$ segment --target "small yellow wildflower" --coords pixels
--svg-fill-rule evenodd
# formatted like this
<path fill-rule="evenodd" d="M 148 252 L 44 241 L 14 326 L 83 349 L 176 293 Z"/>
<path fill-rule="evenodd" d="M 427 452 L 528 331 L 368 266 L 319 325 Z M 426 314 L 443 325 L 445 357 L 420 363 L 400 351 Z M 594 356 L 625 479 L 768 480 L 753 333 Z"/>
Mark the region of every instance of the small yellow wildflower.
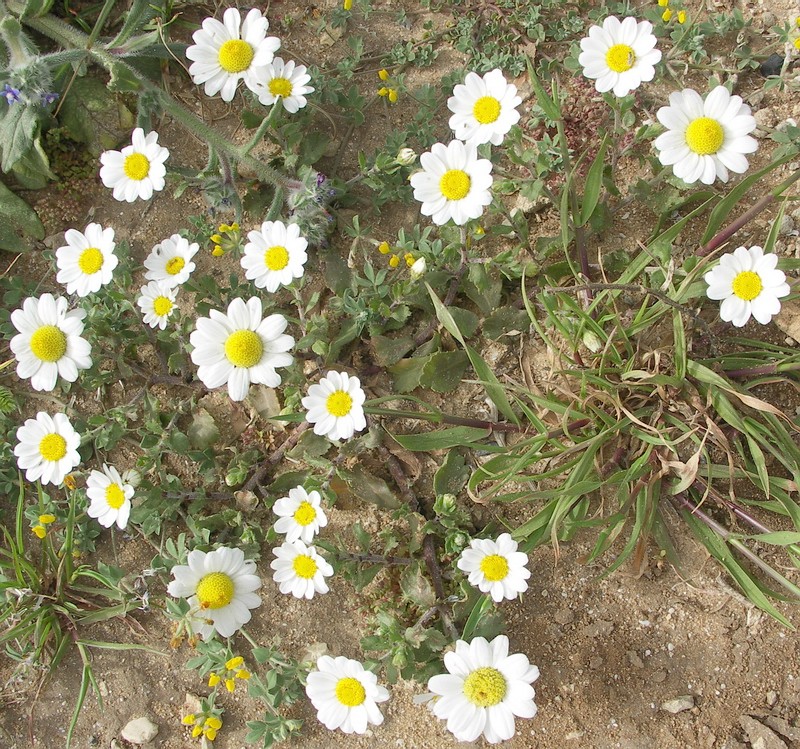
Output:
<path fill-rule="evenodd" d="M 485 234 L 485 230 L 483 227 L 479 226 L 474 230 L 474 234 L 477 236 L 482 236 Z"/>
<path fill-rule="evenodd" d="M 215 687 L 221 682 L 221 678 L 218 673 L 213 673 L 209 676 L 208 685 L 210 687 Z"/>
<path fill-rule="evenodd" d="M 41 514 L 38 519 L 40 524 L 45 525 L 55 522 L 56 518 L 53 514 Z"/>
<path fill-rule="evenodd" d="M 378 245 L 378 249 L 381 254 L 389 254 L 391 251 L 390 245 L 386 241 L 382 242 Z"/>
<path fill-rule="evenodd" d="M 201 725 L 197 725 L 193 728 L 192 733 L 192 737 L 195 738 L 199 737 L 203 732 L 203 729 Z"/>
<path fill-rule="evenodd" d="M 222 236 L 219 234 L 215 234 L 211 235 L 210 239 L 212 243 L 218 244 L 222 242 Z M 222 230 L 222 227 L 220 227 L 220 230 Z"/>
<path fill-rule="evenodd" d="M 800 50 L 800 37 L 799 37 L 794 40 L 794 45 L 796 49 Z"/>
<path fill-rule="evenodd" d="M 182 718 L 182 723 L 185 725 L 193 725 L 196 721 L 196 716 L 193 714 L 188 714 Z"/>
<path fill-rule="evenodd" d="M 352 0 L 344 0 L 343 5 L 343 9 L 346 11 L 350 11 L 352 8 Z"/>
<path fill-rule="evenodd" d="M 669 0 L 658 0 L 658 5 L 661 7 L 665 7 L 669 4 Z"/>
<path fill-rule="evenodd" d="M 210 716 L 204 721 L 204 726 L 210 728 L 214 730 L 219 730 L 223 724 L 221 719 L 214 716 Z"/>
<path fill-rule="evenodd" d="M 244 661 L 243 657 L 239 656 L 235 656 L 228 660 L 225 664 L 225 668 L 228 670 L 235 670 L 243 665 Z"/>
<path fill-rule="evenodd" d="M 668 7 L 663 13 L 661 17 L 664 22 L 669 22 L 672 16 L 672 12 Z"/>
<path fill-rule="evenodd" d="M 213 249 L 212 250 L 212 256 L 217 257 L 224 255 L 224 251 L 222 247 L 219 245 L 214 245 Z"/>
<path fill-rule="evenodd" d="M 399 260 L 400 262 L 399 256 L 395 255 L 391 255 L 393 256 L 388 260 L 390 268 L 397 268 L 399 265 Z"/>
<path fill-rule="evenodd" d="M 377 92 L 379 96 L 384 97 L 388 96 L 390 92 L 390 89 L 386 87 L 381 87 Z"/>
<path fill-rule="evenodd" d="M 243 680 L 247 680 L 251 678 L 251 674 L 248 670 L 244 669 L 240 669 L 236 672 L 235 677 Z"/>
<path fill-rule="evenodd" d="M 387 81 L 389 77 L 389 72 L 385 69 L 381 69 L 378 73 L 379 78 L 383 81 Z"/>
<path fill-rule="evenodd" d="M 226 678 L 225 681 L 225 686 L 228 692 L 233 693 L 235 689 L 235 680 L 232 678 Z"/>
<path fill-rule="evenodd" d="M 686 21 L 687 16 L 686 16 L 686 11 L 682 10 L 678 12 L 677 20 L 679 24 L 684 24 Z"/>
<path fill-rule="evenodd" d="M 415 259 L 412 253 L 406 253 L 404 256 L 404 260 L 405 260 L 408 267 L 410 267 L 414 264 L 415 260 Z"/>
<path fill-rule="evenodd" d="M 398 94 L 396 90 L 391 88 L 390 87 L 388 94 L 388 100 L 392 103 L 396 103 L 398 99 Z"/>
<path fill-rule="evenodd" d="M 796 26 L 800 27 L 800 16 L 798 16 L 795 20 L 795 22 Z"/>
<path fill-rule="evenodd" d="M 32 532 L 40 539 L 42 539 L 46 536 L 47 532 L 46 528 L 42 525 L 36 525 L 32 528 Z"/>

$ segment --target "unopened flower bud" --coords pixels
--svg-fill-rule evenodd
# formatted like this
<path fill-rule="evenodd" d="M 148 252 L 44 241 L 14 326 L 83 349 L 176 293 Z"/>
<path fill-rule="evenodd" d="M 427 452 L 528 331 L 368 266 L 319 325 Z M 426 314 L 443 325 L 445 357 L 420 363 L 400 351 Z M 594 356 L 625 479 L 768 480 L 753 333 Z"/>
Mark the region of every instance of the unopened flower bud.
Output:
<path fill-rule="evenodd" d="M 426 261 L 424 257 L 419 257 L 413 264 L 410 269 L 410 277 L 412 281 L 416 281 L 424 275 L 426 271 Z"/>

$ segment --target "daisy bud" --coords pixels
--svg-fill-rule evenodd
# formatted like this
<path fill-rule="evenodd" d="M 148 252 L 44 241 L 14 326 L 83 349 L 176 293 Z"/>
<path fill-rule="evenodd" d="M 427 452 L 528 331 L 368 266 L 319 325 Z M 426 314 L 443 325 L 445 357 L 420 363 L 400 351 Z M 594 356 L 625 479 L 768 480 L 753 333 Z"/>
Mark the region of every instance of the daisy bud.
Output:
<path fill-rule="evenodd" d="M 412 281 L 416 281 L 424 275 L 426 271 L 426 261 L 424 257 L 419 257 L 410 268 L 410 277 Z"/>
<path fill-rule="evenodd" d="M 417 156 L 416 152 L 410 148 L 402 148 L 398 153 L 396 157 L 396 162 L 403 166 L 407 166 L 416 162 Z"/>

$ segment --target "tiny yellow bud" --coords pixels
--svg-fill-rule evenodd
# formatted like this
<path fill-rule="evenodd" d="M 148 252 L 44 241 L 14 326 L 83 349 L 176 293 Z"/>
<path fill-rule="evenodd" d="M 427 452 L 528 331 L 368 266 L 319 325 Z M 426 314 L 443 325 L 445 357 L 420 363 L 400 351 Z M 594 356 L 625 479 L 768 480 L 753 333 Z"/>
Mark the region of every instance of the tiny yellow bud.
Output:
<path fill-rule="evenodd" d="M 684 24 L 686 21 L 687 16 L 686 16 L 686 11 L 682 10 L 678 12 L 677 20 L 679 24 Z"/>
<path fill-rule="evenodd" d="M 382 242 L 378 245 L 378 249 L 381 254 L 389 254 L 391 251 L 390 245 L 386 241 Z"/>
<path fill-rule="evenodd" d="M 200 736 L 203 732 L 203 728 L 199 725 L 197 725 L 193 728 L 192 733 L 192 737 L 196 738 Z"/>
<path fill-rule="evenodd" d="M 236 672 L 235 677 L 243 680 L 247 680 L 251 678 L 251 674 L 247 669 L 241 669 Z"/>
<path fill-rule="evenodd" d="M 389 89 L 388 98 L 391 103 L 396 103 L 398 98 L 397 90 L 393 89 Z"/>
<path fill-rule="evenodd" d="M 399 256 L 395 255 L 392 255 L 388 262 L 389 262 L 389 266 L 392 268 L 397 268 L 399 265 Z"/>
<path fill-rule="evenodd" d="M 238 223 L 236 222 L 235 222 L 229 226 L 229 230 L 232 231 L 238 231 L 239 229 L 240 228 Z"/>
<path fill-rule="evenodd" d="M 244 662 L 244 658 L 240 656 L 236 656 L 226 661 L 225 666 L 227 670 L 234 670 L 241 666 Z"/>
<path fill-rule="evenodd" d="M 221 719 L 215 716 L 211 716 L 205 719 L 204 725 L 214 730 L 219 730 L 223 724 Z"/>
<path fill-rule="evenodd" d="M 211 242 L 215 243 L 213 244 L 218 244 L 222 242 L 222 236 L 219 234 L 212 234 L 210 238 Z"/>
<path fill-rule="evenodd" d="M 225 686 L 227 690 L 231 693 L 233 693 L 235 689 L 235 682 L 233 678 L 229 678 L 225 680 Z"/>
<path fill-rule="evenodd" d="M 800 37 L 799 37 L 794 40 L 794 45 L 796 49 L 800 50 Z"/>
<path fill-rule="evenodd" d="M 658 5 L 662 7 L 666 7 L 668 5 L 669 1 L 670 0 L 658 0 Z"/>
<path fill-rule="evenodd" d="M 346 11 L 350 11 L 352 8 L 352 0 L 344 0 L 343 5 L 343 9 Z"/>
<path fill-rule="evenodd" d="M 182 723 L 185 725 L 193 725 L 196 721 L 196 716 L 193 714 L 188 714 L 182 718 Z"/>
<path fill-rule="evenodd" d="M 212 742 L 216 739 L 217 732 L 214 728 L 207 728 L 204 732 L 205 738 Z"/>
<path fill-rule="evenodd" d="M 378 73 L 379 78 L 383 81 L 387 81 L 389 77 L 389 72 L 385 69 L 381 69 Z"/>
<path fill-rule="evenodd" d="M 377 92 L 379 96 L 380 96 L 384 97 L 389 95 L 390 89 L 389 89 L 385 87 L 381 87 Z"/>
<path fill-rule="evenodd" d="M 474 232 L 476 236 L 482 236 L 485 234 L 485 230 L 482 226 L 478 226 L 475 230 Z"/>
<path fill-rule="evenodd" d="M 415 260 L 415 259 L 412 253 L 407 253 L 404 255 L 404 259 L 408 267 L 410 267 L 414 264 Z"/>
<path fill-rule="evenodd" d="M 37 525 L 32 528 L 32 532 L 40 539 L 42 539 L 46 536 L 47 532 L 46 528 L 41 525 Z"/>
<path fill-rule="evenodd" d="M 69 489 L 74 491 L 77 486 L 76 480 L 72 474 L 67 474 L 64 479 L 64 483 L 67 487 Z"/>
<path fill-rule="evenodd" d="M 219 684 L 222 678 L 216 673 L 211 673 L 208 682 L 208 686 L 213 688 Z"/>
<path fill-rule="evenodd" d="M 224 255 L 224 251 L 222 247 L 219 245 L 214 245 L 214 246 L 211 253 L 213 257 L 220 257 Z"/>
<path fill-rule="evenodd" d="M 800 27 L 800 16 L 798 16 L 795 20 L 795 22 L 796 26 Z"/>
<path fill-rule="evenodd" d="M 53 514 L 44 514 L 39 516 L 39 523 L 43 525 L 51 524 L 51 523 L 55 522 L 56 518 Z"/>
<path fill-rule="evenodd" d="M 672 16 L 672 12 L 668 7 L 663 13 L 661 17 L 664 22 L 669 22 Z"/>

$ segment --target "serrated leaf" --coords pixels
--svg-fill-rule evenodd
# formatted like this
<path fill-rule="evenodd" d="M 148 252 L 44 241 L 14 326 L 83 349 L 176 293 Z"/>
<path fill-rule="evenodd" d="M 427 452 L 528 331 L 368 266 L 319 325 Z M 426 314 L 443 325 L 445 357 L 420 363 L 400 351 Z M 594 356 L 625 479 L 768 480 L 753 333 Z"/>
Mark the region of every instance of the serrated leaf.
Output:
<path fill-rule="evenodd" d="M 462 350 L 447 352 L 439 352 L 430 356 L 425 363 L 419 380 L 420 384 L 433 390 L 442 393 L 451 391 L 457 387 L 461 381 L 463 375 L 469 364 L 469 358 Z"/>
<path fill-rule="evenodd" d="M 451 494 L 456 495 L 462 490 L 470 475 L 470 469 L 466 464 L 466 459 L 460 451 L 453 449 L 448 452 L 442 464 L 434 475 L 433 486 L 435 495 Z"/>

